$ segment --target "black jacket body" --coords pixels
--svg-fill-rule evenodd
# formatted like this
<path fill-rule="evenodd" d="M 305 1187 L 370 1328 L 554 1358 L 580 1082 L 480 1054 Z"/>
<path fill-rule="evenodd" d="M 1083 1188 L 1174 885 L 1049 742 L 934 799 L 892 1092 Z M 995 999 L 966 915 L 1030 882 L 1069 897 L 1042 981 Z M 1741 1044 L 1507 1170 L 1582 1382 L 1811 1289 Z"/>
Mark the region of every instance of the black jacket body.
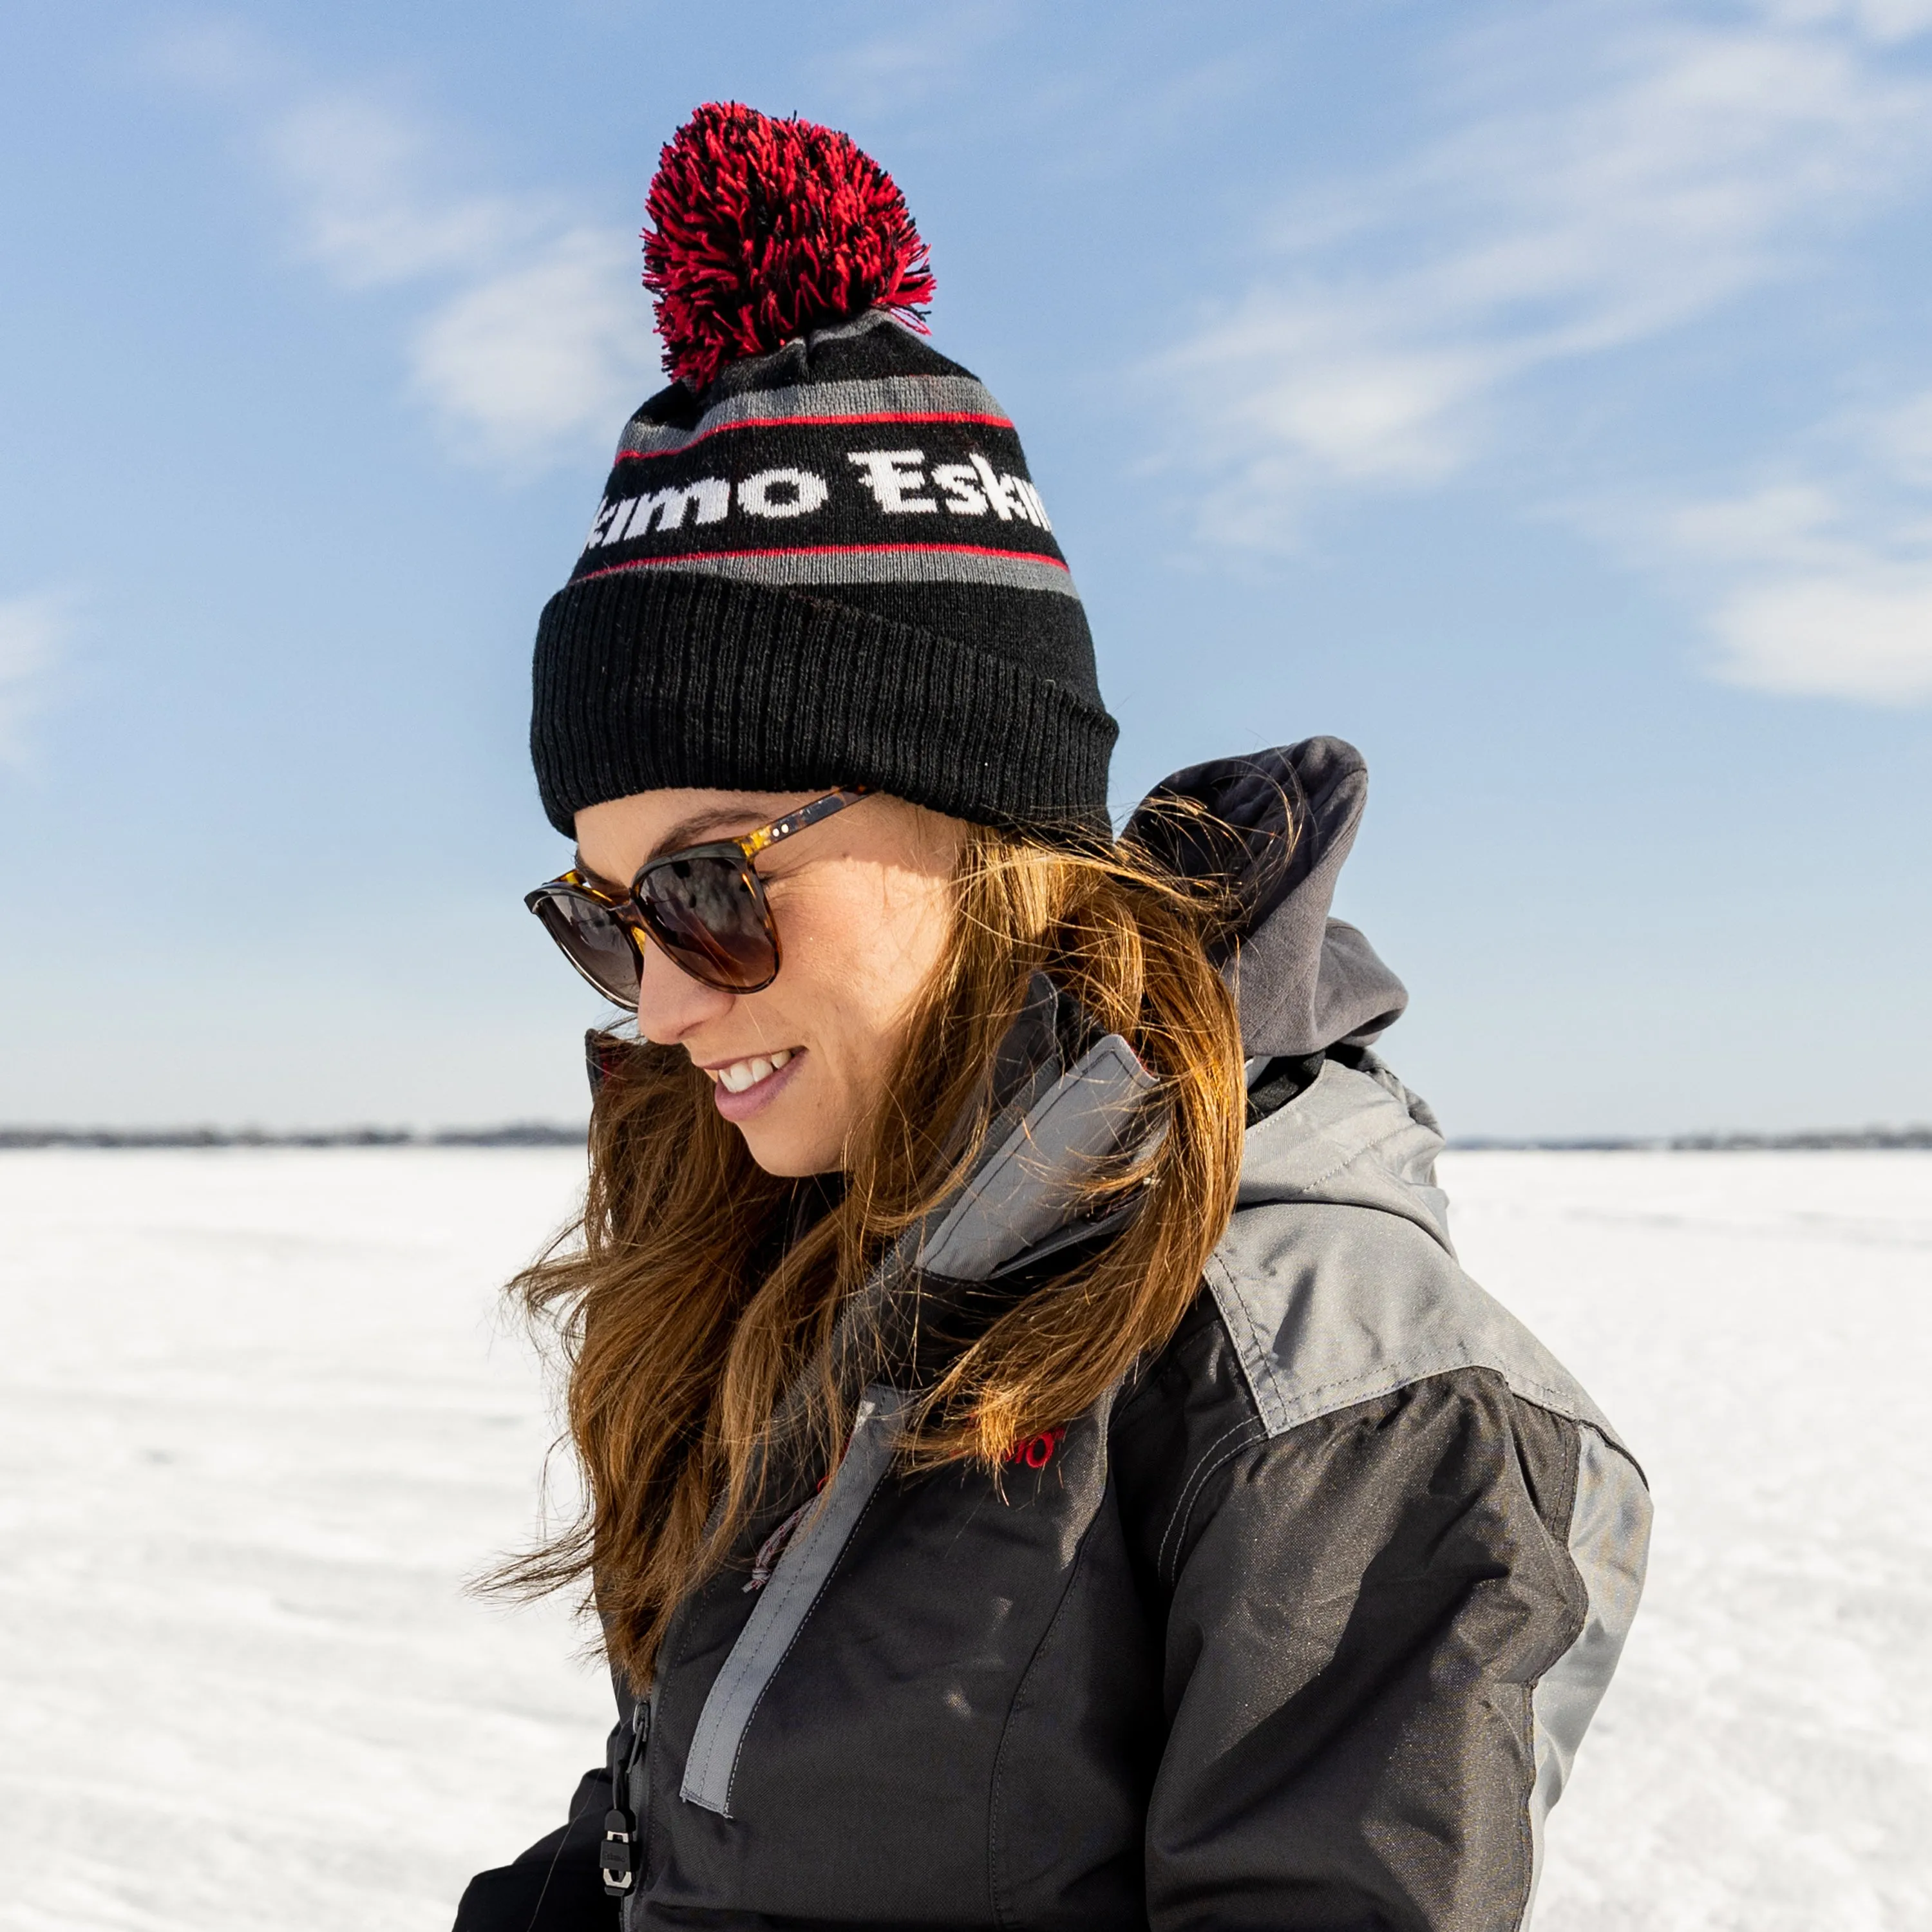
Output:
<path fill-rule="evenodd" d="M 1614 1665 L 1640 1590 L 1649 1510 L 1642 1478 L 1606 1422 L 1561 1366 L 1456 1266 L 1433 1172 L 1436 1124 L 1365 1046 L 1401 1008 L 1401 991 L 1354 932 L 1326 919 L 1328 897 L 1361 805 L 1360 760 L 1330 740 L 1172 782 L 1256 820 L 1275 799 L 1304 818 L 1298 869 L 1256 907 L 1236 975 L 1255 1094 L 1238 1212 L 1180 1330 L 1093 1412 L 1017 1450 L 1008 1467 L 902 1477 L 891 1457 L 900 1388 L 869 1387 L 845 1458 L 774 1561 L 758 1550 L 809 1493 L 775 1496 L 730 1564 L 680 1610 L 648 1697 L 621 1700 L 608 1768 L 580 1785 L 567 1828 L 470 1886 L 458 1932 L 634 1928 L 1358 1928 L 1470 1932 L 1527 1924 L 1546 1816 Z M 942 1304 L 1013 1292 L 1055 1241 L 1054 1166 L 1091 1158 L 1144 1084 L 1123 1042 L 1067 1040 L 1063 1027 L 1012 1106 L 1014 1160 L 993 1157 L 914 1259 L 926 1294 Z M 635 1821 L 639 1875 L 620 1902 L 597 1876 L 605 1815 L 615 1804 Z"/>

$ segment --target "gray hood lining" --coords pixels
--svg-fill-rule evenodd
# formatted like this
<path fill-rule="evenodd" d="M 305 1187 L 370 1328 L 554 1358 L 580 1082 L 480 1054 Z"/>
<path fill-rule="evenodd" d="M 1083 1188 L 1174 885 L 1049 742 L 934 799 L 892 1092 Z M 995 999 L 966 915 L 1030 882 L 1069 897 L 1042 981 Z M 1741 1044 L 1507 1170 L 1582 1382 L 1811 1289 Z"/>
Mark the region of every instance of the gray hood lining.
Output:
<path fill-rule="evenodd" d="M 1312 737 L 1291 746 L 1187 768 L 1158 786 L 1130 820 L 1125 831 L 1162 862 L 1190 877 L 1226 879 L 1240 908 L 1236 929 L 1221 963 L 1240 1006 L 1244 1054 L 1250 1058 L 1302 1058 L 1340 1044 L 1366 1044 L 1393 1024 L 1407 1006 L 1407 991 L 1357 928 L 1329 916 L 1337 879 L 1354 842 L 1368 795 L 1366 762 L 1353 747 L 1334 737 Z"/>

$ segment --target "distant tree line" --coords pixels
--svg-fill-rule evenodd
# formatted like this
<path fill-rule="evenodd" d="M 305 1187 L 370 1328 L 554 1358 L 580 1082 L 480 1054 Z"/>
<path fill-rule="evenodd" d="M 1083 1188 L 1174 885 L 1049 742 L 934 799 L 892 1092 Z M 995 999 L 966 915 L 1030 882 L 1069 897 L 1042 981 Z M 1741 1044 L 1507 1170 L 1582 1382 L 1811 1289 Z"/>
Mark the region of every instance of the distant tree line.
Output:
<path fill-rule="evenodd" d="M 486 1128 L 418 1131 L 365 1126 L 339 1130 L 277 1132 L 255 1129 L 182 1128 L 133 1129 L 0 1128 L 0 1151 L 58 1148 L 120 1150 L 244 1148 L 310 1148 L 425 1147 L 486 1148 L 583 1146 L 586 1134 L 584 1126 L 526 1121 Z M 1486 1136 L 1455 1138 L 1449 1144 L 1459 1150 L 1671 1151 L 1932 1150 L 1932 1125 L 1768 1134 L 1708 1132 L 1665 1137 L 1515 1138 Z"/>
<path fill-rule="evenodd" d="M 1932 1124 L 1900 1127 L 1873 1127 L 1858 1130 L 1800 1131 L 1780 1134 L 1707 1132 L 1664 1137 L 1516 1138 L 1473 1137 L 1451 1140 L 1451 1148 L 1468 1150 L 1642 1151 L 1837 1150 L 1932 1150 Z"/>
<path fill-rule="evenodd" d="M 70 1148 L 121 1150 L 243 1148 L 316 1148 L 416 1147 L 502 1148 L 583 1146 L 586 1136 L 585 1128 L 537 1121 L 478 1129 L 449 1129 L 425 1132 L 364 1126 L 340 1130 L 277 1132 L 255 1129 L 226 1130 L 210 1127 L 143 1129 L 0 1128 L 0 1150 Z"/>

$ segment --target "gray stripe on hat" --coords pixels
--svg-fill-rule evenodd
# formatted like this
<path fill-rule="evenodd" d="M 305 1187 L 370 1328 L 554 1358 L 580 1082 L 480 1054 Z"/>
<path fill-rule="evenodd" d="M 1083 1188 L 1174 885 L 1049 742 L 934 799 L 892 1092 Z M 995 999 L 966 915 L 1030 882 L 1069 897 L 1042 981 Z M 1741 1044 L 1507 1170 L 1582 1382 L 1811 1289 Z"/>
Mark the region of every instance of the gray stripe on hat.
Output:
<path fill-rule="evenodd" d="M 1142 1099 L 1156 1083 L 1124 1038 L 1110 1034 L 1085 1054 L 1035 1106 L 974 1178 L 920 1250 L 916 1264 L 920 1270 L 958 1280 L 980 1281 L 1059 1230 L 1077 1202 L 1074 1190 L 1093 1166 L 1120 1147 Z"/>
<path fill-rule="evenodd" d="M 1580 1426 L 1576 1486 L 1568 1550 L 1588 1594 L 1585 1624 L 1568 1649 L 1544 1672 L 1532 1695 L 1535 1774 L 1528 1801 L 1532 1850 L 1532 1879 L 1518 1932 L 1528 1932 L 1543 1867 L 1544 1832 L 1548 1813 L 1560 1798 L 1581 1740 L 1610 1681 L 1636 1613 L 1642 1586 L 1652 1514 L 1651 1498 L 1634 1466 L 1592 1428 Z"/>
<path fill-rule="evenodd" d="M 683 1800 L 729 1819 L 731 1787 L 746 1731 L 764 1694 L 808 1618 L 875 1490 L 890 1467 L 906 1397 L 888 1387 L 868 1387 L 859 1406 L 851 1440 L 822 1498 L 786 1546 L 706 1696 L 692 1742 L 680 1795 Z"/>
<path fill-rule="evenodd" d="M 730 396 L 706 411 L 693 428 L 681 429 L 637 419 L 627 424 L 619 444 L 618 456 L 669 454 L 717 430 L 748 422 L 818 417 L 843 418 L 872 416 L 955 415 L 992 417 L 1004 425 L 1010 421 L 992 396 L 977 380 L 964 376 L 902 376 L 782 386 Z"/>
<path fill-rule="evenodd" d="M 600 576 L 630 569 L 677 569 L 784 587 L 856 583 L 965 582 L 1078 598 L 1070 572 L 1063 566 L 1024 554 L 918 546 L 850 547 L 778 552 L 751 552 L 638 559 L 586 574 Z"/>

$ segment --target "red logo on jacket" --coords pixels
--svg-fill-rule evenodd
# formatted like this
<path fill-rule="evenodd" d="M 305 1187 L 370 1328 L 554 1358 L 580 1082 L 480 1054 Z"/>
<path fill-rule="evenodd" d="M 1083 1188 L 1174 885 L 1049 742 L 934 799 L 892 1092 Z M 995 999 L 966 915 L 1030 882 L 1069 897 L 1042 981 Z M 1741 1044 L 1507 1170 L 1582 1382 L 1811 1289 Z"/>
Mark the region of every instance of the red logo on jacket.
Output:
<path fill-rule="evenodd" d="M 1005 1459 L 1007 1467 L 1025 1466 L 1038 1471 L 1049 1465 L 1065 1436 L 1065 1428 L 1057 1426 L 1027 1439 L 1016 1445 Z"/>

